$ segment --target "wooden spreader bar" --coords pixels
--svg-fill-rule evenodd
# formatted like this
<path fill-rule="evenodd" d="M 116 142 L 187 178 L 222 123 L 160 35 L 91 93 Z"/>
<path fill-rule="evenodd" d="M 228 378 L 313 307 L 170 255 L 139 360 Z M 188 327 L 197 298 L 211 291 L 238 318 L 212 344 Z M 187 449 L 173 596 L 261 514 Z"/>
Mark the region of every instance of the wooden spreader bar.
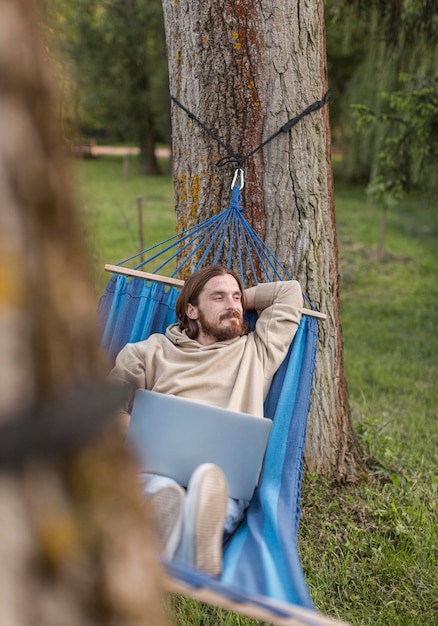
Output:
<path fill-rule="evenodd" d="M 106 264 L 104 268 L 106 271 L 123 275 L 137 277 L 144 279 L 162 283 L 176 287 L 181 287 L 185 284 L 183 280 L 173 278 L 138 270 L 132 269 L 110 264 Z M 305 308 L 301 309 L 301 314 L 324 320 L 327 318 L 326 314 L 310 309 Z"/>

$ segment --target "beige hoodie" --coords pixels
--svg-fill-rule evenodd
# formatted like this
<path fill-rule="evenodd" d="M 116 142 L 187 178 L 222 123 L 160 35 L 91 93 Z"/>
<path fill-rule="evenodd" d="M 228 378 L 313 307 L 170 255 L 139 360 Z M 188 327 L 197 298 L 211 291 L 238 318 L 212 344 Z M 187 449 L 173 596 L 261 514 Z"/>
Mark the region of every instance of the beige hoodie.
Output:
<path fill-rule="evenodd" d="M 299 309 L 303 306 L 301 287 L 297 281 L 286 281 L 259 284 L 255 293 L 255 309 L 261 312 L 253 332 L 232 340 L 222 341 L 206 346 L 190 338 L 175 324 L 168 327 L 165 335 L 154 334 L 144 341 L 126 345 L 119 354 L 110 376 L 112 380 L 129 384 L 131 392 L 130 400 L 125 409 L 130 410 L 135 392 L 139 387 L 184 397 L 210 404 L 259 416 L 263 416 L 263 404 L 273 376 L 283 360 L 298 326 L 301 316 Z"/>

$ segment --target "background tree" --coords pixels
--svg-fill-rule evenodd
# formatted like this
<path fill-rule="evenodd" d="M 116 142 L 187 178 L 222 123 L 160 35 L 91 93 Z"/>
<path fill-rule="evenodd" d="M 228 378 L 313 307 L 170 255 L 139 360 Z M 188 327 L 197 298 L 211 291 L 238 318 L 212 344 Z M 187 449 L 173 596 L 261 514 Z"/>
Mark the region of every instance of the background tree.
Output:
<path fill-rule="evenodd" d="M 410 101 L 410 113 L 413 119 L 416 114 L 410 94 L 423 86 L 430 86 L 436 78 L 437 56 L 436 38 L 438 19 L 438 2 L 434 0 L 391 0 L 387 2 L 356 0 L 325 0 L 330 83 L 334 90 L 332 123 L 337 143 L 345 155 L 344 172 L 350 180 L 365 183 L 379 175 L 380 155 L 388 144 L 387 139 L 394 134 L 394 116 L 390 114 L 390 99 L 381 95 L 394 93 L 405 94 Z M 364 106 L 380 120 L 379 124 L 357 126 L 354 105 Z M 425 150 L 426 145 L 420 148 L 419 143 L 424 135 L 420 134 L 416 141 L 419 151 Z M 406 80 L 407 75 L 415 76 L 415 80 Z M 424 113 L 417 109 L 422 118 Z M 438 132 L 430 128 L 434 135 Z"/>
<path fill-rule="evenodd" d="M 66 166 L 64 147 L 56 127 L 48 63 L 39 46 L 40 35 L 35 29 L 34 0 L 0 0 L 0 188 L 2 203 L 0 218 L 0 442 L 0 623 L 19 626 L 43 625 L 114 624 L 133 626 L 144 622 L 144 616 L 159 626 L 165 622 L 160 601 L 160 573 L 151 545 L 151 537 L 136 487 L 135 472 L 125 446 L 108 424 L 120 399 L 103 383 L 105 374 L 97 336 L 94 293 L 88 278 L 89 270 Z"/>
<path fill-rule="evenodd" d="M 57 32 L 57 39 L 70 63 L 76 88 L 76 125 L 90 135 L 103 134 L 107 139 L 125 142 L 132 142 L 141 148 L 140 171 L 146 174 L 161 173 L 154 154 L 157 141 L 168 143 L 169 123 L 169 103 L 167 69 L 164 40 L 164 30 L 161 4 L 159 0 L 76 0 L 49 0 L 47 10 L 51 17 L 52 28 Z"/>
<path fill-rule="evenodd" d="M 404 195 L 414 189 L 430 195 L 436 194 L 435 160 L 438 128 L 435 122 L 436 114 L 437 55 L 436 38 L 438 19 L 438 3 L 433 0 L 376 2 L 325 0 L 330 81 L 334 88 L 334 100 L 332 122 L 338 147 L 343 153 L 343 173 L 350 181 L 368 185 L 368 199 L 381 209 L 380 232 L 376 250 L 379 257 L 383 257 L 388 211 L 396 208 Z"/>
<path fill-rule="evenodd" d="M 299 112 L 324 95 L 327 89 L 323 2 L 304 3 L 296 0 L 254 3 L 249 0 L 226 2 L 181 0 L 177 3 L 163 0 L 170 75 L 170 92 L 239 155 L 247 154 Z M 243 201 L 249 220 L 284 265 L 296 276 L 311 299 L 329 317 L 320 325 L 318 358 L 305 457 L 310 469 L 339 479 L 356 480 L 358 468 L 358 451 L 351 425 L 347 390 L 342 361 L 342 337 L 339 316 L 339 286 L 328 112 L 327 107 L 304 119 L 287 134 L 283 134 L 248 161 L 245 167 L 246 182 Z M 231 164 L 218 171 L 215 163 L 226 155 L 196 123 L 176 106 L 172 107 L 172 130 L 178 227 L 186 227 L 228 206 L 233 169 Z"/>
<path fill-rule="evenodd" d="M 386 104 L 386 112 L 378 115 L 368 107 L 359 104 L 354 107 L 358 120 L 358 129 L 379 128 L 381 136 L 380 149 L 378 154 L 374 176 L 368 186 L 369 195 L 382 209 L 382 215 L 378 248 L 378 256 L 383 258 L 388 210 L 397 206 L 406 195 L 413 190 L 420 191 L 429 195 L 436 194 L 438 187 L 436 176 L 436 166 L 438 154 L 438 134 L 437 129 L 438 107 L 438 78 L 426 79 L 422 76 L 405 76 L 399 77 L 412 86 L 406 90 L 397 90 L 390 93 L 382 94 L 381 98 Z"/>

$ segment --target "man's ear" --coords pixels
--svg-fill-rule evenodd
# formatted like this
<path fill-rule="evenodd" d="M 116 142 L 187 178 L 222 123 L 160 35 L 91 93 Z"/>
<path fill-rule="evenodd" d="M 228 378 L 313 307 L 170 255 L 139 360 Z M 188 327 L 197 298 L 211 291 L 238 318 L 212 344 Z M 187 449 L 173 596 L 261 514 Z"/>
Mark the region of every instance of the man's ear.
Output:
<path fill-rule="evenodd" d="M 186 310 L 186 314 L 189 319 L 196 320 L 198 319 L 198 313 L 197 308 L 192 305 L 193 304 L 188 303 Z"/>

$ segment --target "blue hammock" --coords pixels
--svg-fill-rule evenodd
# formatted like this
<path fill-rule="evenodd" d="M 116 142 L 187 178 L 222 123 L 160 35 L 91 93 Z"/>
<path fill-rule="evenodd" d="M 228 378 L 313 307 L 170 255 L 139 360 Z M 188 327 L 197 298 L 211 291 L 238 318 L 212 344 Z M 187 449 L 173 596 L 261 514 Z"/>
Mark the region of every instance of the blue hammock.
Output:
<path fill-rule="evenodd" d="M 194 590 L 204 587 L 234 603 L 256 604 L 269 610 L 278 610 L 283 616 L 292 617 L 291 605 L 302 608 L 306 614 L 299 614 L 303 624 L 319 624 L 318 615 L 314 611 L 302 570 L 297 547 L 297 538 L 300 515 L 300 495 L 307 416 L 309 410 L 317 343 L 317 320 L 304 314 L 288 354 L 273 380 L 265 405 L 265 415 L 274 420 L 260 480 L 244 520 L 225 547 L 223 573 L 219 582 L 174 562 L 165 564 L 171 578 Z M 125 343 L 139 341 L 156 332 L 164 332 L 167 326 L 175 321 L 174 306 L 179 290 L 154 280 L 152 276 L 163 268 L 161 263 L 147 279 L 114 273 L 100 302 L 99 315 L 102 326 L 102 343 L 112 363 Z M 266 280 L 291 279 L 288 274 L 242 216 L 240 204 L 240 189 L 237 185 L 233 187 L 230 207 L 219 215 L 164 242 L 165 252 L 177 245 L 179 258 L 186 248 L 192 247 L 188 258 L 196 251 L 198 258 L 200 245 L 211 250 L 216 245 L 218 258 L 225 240 L 231 248 L 233 239 L 238 242 L 240 253 L 256 255 L 258 266 L 263 268 Z M 134 269 L 138 269 L 160 256 L 151 248 L 153 255 Z M 286 604 L 280 608 L 272 607 L 271 600 Z M 206 255 L 201 255 L 198 266 L 202 266 Z M 174 274 L 182 268 L 180 263 Z"/>

